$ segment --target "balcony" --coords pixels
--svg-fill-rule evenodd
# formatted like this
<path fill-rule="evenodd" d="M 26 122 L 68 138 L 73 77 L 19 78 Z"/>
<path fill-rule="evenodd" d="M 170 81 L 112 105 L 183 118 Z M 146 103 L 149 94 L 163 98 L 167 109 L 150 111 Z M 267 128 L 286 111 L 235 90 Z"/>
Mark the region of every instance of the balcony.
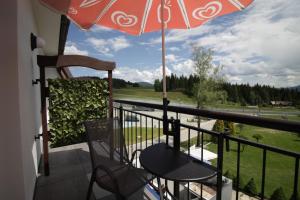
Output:
<path fill-rule="evenodd" d="M 217 167 L 217 177 L 203 183 L 179 183 L 163 180 L 166 191 L 165 196 L 169 200 L 176 192 L 177 199 L 222 199 L 226 200 L 233 199 L 269 199 L 274 188 L 270 186 L 279 186 L 283 187 L 288 198 L 299 194 L 299 163 L 300 153 L 223 133 L 216 132 L 211 130 L 216 118 L 276 130 L 293 132 L 299 134 L 300 124 L 296 122 L 268 119 L 244 115 L 172 106 L 168 106 L 168 117 L 180 120 L 178 129 L 180 133 L 180 150 L 201 160 Z M 85 199 L 91 171 L 90 159 L 86 143 L 50 149 L 50 177 L 39 176 L 35 199 Z M 113 112 L 115 118 L 121 119 L 126 148 L 130 156 L 135 149 L 144 149 L 152 145 L 163 142 L 174 145 L 173 137 L 164 135 L 163 131 L 162 106 L 157 104 L 115 100 Z M 252 174 L 254 170 L 257 174 L 255 178 L 257 185 L 257 194 L 251 194 L 242 188 L 241 178 L 246 173 Z M 144 199 L 159 199 L 154 188 L 150 186 L 134 195 L 132 199 L 141 199 L 141 193 Z M 113 199 L 113 195 L 95 186 L 93 199 Z M 188 121 L 186 116 L 194 117 L 201 116 L 207 118 L 207 122 L 202 122 L 199 129 L 195 122 Z M 287 162 L 278 167 L 270 166 L 277 155 Z M 257 158 L 258 162 L 254 169 L 248 168 L 253 166 L 250 161 L 253 157 Z M 226 169 L 230 166 L 234 177 L 228 177 Z M 150 108 L 146 111 L 136 111 L 135 106 Z M 141 167 L 137 158 L 134 162 L 136 167 Z M 170 128 L 174 125 L 174 120 L 169 121 Z M 247 153 L 251 150 L 251 159 Z M 158 184 L 153 180 L 153 186 Z M 229 166 L 229 162 L 235 162 L 233 164 Z M 215 138 L 212 143 L 210 138 Z M 158 112 L 152 112 L 153 108 Z M 198 145 L 196 140 L 199 136 Z M 192 146 L 197 143 L 198 147 Z"/>

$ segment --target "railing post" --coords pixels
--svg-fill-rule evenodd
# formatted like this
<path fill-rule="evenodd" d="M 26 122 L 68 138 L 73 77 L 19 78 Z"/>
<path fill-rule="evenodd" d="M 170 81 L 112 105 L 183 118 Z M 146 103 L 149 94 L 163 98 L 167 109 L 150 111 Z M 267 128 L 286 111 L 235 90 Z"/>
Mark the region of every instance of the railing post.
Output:
<path fill-rule="evenodd" d="M 169 101 L 168 102 L 167 98 L 163 98 L 163 134 L 168 135 L 168 119 L 167 112 Z"/>
<path fill-rule="evenodd" d="M 225 140 L 226 147 L 226 151 L 229 152 L 230 150 L 230 145 L 229 140 L 227 137 Z M 224 134 L 227 135 L 231 134 L 230 133 L 229 131 L 231 131 L 227 128 L 224 129 Z"/>
<path fill-rule="evenodd" d="M 175 119 L 173 123 L 172 127 L 173 125 L 173 129 L 172 131 L 174 135 L 173 141 L 174 145 L 174 149 L 177 151 L 180 151 L 180 121 L 181 120 L 177 119 L 176 120 Z"/>
<path fill-rule="evenodd" d="M 174 120 L 172 125 L 173 139 L 174 150 L 176 151 L 180 151 L 180 121 L 181 120 L 177 119 L 175 120 Z M 174 195 L 178 200 L 179 198 L 180 193 L 179 182 L 174 181 Z"/>
<path fill-rule="evenodd" d="M 113 93 L 112 95 L 113 91 L 112 75 L 112 70 L 109 70 L 108 73 L 108 81 L 109 97 L 109 110 L 108 108 L 109 113 L 110 114 L 108 114 L 111 119 L 113 116 Z"/>
<path fill-rule="evenodd" d="M 120 122 L 119 123 L 120 129 L 119 134 L 121 135 L 119 135 L 120 151 L 120 163 L 123 163 L 123 154 L 124 154 L 123 152 L 124 148 L 123 150 L 124 146 L 123 133 L 123 109 L 122 105 L 120 105 L 119 110 L 119 118 Z"/>
<path fill-rule="evenodd" d="M 218 137 L 218 152 L 217 169 L 217 200 L 221 200 L 222 198 L 222 182 L 223 164 L 223 156 L 224 148 L 223 150 L 224 138 L 224 133 L 222 132 L 221 131 Z"/>

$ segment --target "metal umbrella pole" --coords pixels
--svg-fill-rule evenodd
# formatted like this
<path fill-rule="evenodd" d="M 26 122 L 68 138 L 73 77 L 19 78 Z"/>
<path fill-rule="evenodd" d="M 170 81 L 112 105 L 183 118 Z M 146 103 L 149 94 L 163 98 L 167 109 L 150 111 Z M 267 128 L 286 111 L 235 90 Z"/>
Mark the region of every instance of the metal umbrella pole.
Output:
<path fill-rule="evenodd" d="M 165 56 L 165 32 L 164 13 L 164 0 L 161 0 L 161 14 L 160 19 L 161 17 L 161 21 L 162 45 L 162 65 L 163 83 L 163 131 L 166 136 L 168 133 L 168 124 L 167 107 L 169 102 L 167 99 L 167 94 L 166 87 L 167 89 L 166 82 L 166 75 Z M 167 144 L 168 142 L 168 136 L 167 138 Z"/>

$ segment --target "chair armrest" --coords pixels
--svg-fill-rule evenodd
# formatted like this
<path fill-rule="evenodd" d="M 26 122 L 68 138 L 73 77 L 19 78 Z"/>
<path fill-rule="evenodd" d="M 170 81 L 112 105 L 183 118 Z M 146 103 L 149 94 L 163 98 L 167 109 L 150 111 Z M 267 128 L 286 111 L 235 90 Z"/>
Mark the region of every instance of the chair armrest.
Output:
<path fill-rule="evenodd" d="M 130 162 L 131 164 L 133 161 L 133 160 L 137 154 L 138 151 L 142 152 L 142 149 L 136 149 L 132 154 Z"/>
<path fill-rule="evenodd" d="M 101 164 L 97 165 L 93 170 L 93 172 L 96 176 L 96 172 L 99 170 L 101 170 L 105 172 L 112 181 L 113 184 L 117 192 L 118 190 L 119 192 L 119 188 L 116 177 L 114 175 L 111 170 L 107 167 L 103 165 L 99 165 Z"/>

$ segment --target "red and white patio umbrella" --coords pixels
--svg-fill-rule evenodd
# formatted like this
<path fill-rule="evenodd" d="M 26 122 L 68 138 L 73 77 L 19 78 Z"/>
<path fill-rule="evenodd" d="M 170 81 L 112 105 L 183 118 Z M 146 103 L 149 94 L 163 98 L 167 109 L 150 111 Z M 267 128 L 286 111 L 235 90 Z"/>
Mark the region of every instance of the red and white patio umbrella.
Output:
<path fill-rule="evenodd" d="M 163 109 L 164 133 L 167 134 L 167 107 L 166 78 L 165 55 L 165 29 L 188 29 L 199 26 L 216 17 L 238 11 L 242 10 L 252 3 L 253 0 L 40 0 L 40 2 L 53 9 L 65 15 L 82 29 L 90 29 L 94 24 L 114 29 L 134 35 L 138 35 L 147 32 L 161 30 L 162 34 L 162 58 L 163 90 Z"/>
<path fill-rule="evenodd" d="M 241 11 L 250 4 L 254 0 L 39 0 L 45 5 L 65 15 L 82 29 L 89 29 L 95 24 L 115 29 L 134 35 L 138 35 L 147 32 L 162 30 L 162 53 L 163 87 L 163 97 L 167 98 L 166 90 L 165 55 L 165 29 L 188 29 L 199 26 L 216 17 L 237 11 Z"/>

